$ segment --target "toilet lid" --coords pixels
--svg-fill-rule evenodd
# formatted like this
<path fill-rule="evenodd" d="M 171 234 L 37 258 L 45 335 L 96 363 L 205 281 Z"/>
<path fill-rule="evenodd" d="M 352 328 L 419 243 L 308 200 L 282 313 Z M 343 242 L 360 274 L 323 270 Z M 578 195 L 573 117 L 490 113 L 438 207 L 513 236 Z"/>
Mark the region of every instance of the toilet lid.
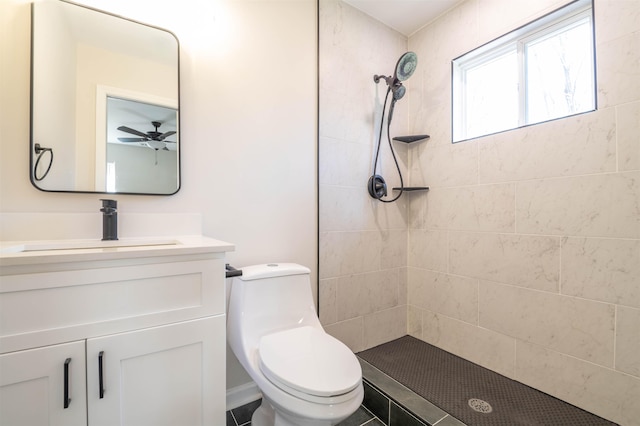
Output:
<path fill-rule="evenodd" d="M 273 383 L 277 385 L 281 384 L 305 394 L 326 397 L 344 394 L 352 390 L 358 386 L 361 380 L 362 374 L 361 368 L 353 352 L 341 342 L 317 328 L 305 326 L 263 336 L 260 341 L 259 347 L 260 367 L 263 373 Z"/>

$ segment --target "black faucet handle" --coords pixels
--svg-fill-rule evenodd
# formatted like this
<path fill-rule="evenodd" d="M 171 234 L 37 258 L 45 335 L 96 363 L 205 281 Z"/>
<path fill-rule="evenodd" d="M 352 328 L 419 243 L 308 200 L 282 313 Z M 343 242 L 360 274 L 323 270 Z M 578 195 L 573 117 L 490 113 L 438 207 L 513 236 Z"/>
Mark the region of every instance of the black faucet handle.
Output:
<path fill-rule="evenodd" d="M 117 200 L 107 199 L 101 199 L 102 203 L 102 207 L 100 211 L 106 214 L 112 214 L 116 212 L 117 212 Z"/>
<path fill-rule="evenodd" d="M 107 199 L 101 199 L 102 203 L 102 207 L 117 209 L 117 200 Z"/>

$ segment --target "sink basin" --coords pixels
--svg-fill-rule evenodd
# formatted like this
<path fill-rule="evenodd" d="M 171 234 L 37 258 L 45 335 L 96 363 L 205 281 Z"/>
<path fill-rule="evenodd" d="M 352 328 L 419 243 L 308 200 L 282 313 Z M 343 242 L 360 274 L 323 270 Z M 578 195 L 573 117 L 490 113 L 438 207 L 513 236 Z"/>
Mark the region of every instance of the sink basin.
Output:
<path fill-rule="evenodd" d="M 181 243 L 174 239 L 140 238 L 142 239 L 125 239 L 112 241 L 90 240 L 73 240 L 49 241 L 21 243 L 15 244 L 0 248 L 0 253 L 10 253 L 37 252 L 57 250 L 80 250 L 103 249 L 132 247 L 145 246 L 158 246 L 177 245 Z"/>

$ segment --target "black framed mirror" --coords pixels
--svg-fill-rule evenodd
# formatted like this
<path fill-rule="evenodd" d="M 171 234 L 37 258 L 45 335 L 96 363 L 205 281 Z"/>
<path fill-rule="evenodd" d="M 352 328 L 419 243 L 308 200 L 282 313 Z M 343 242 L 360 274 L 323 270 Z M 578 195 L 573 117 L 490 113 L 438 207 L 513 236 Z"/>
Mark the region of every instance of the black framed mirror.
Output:
<path fill-rule="evenodd" d="M 179 43 L 175 35 L 168 31 L 64 0 L 44 0 L 32 3 L 31 109 L 30 174 L 33 185 L 42 191 L 166 195 L 175 194 L 180 188 L 179 69 Z"/>

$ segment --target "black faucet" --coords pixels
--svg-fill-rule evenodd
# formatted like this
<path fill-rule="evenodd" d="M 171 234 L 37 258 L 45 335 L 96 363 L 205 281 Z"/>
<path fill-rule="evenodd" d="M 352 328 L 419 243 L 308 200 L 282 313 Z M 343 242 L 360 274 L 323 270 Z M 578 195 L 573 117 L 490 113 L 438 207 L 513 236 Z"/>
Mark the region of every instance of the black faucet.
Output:
<path fill-rule="evenodd" d="M 108 199 L 101 199 L 102 203 L 102 207 L 100 210 L 103 214 L 103 236 L 102 241 L 114 240 L 118 240 L 117 231 L 117 201 Z"/>

